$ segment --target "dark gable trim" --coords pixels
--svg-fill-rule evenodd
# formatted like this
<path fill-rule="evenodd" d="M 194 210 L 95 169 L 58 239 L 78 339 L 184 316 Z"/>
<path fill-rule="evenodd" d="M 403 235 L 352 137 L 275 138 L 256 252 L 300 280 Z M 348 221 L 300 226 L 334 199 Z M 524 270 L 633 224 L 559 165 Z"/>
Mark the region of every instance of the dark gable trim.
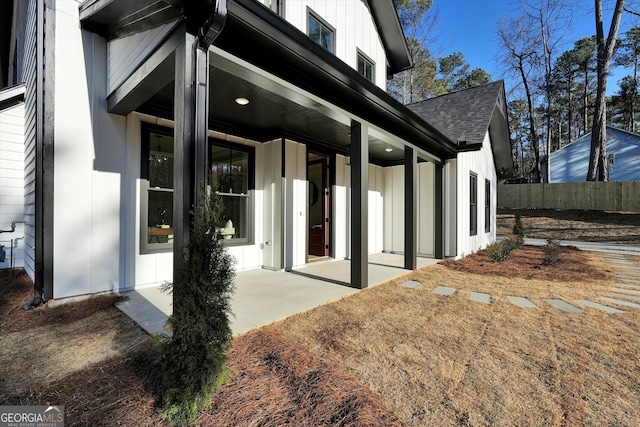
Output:
<path fill-rule="evenodd" d="M 388 71 L 388 77 L 391 77 L 393 74 L 407 70 L 413 66 L 402 28 L 394 4 L 393 0 L 368 0 L 371 12 L 386 52 L 389 64 Z"/>

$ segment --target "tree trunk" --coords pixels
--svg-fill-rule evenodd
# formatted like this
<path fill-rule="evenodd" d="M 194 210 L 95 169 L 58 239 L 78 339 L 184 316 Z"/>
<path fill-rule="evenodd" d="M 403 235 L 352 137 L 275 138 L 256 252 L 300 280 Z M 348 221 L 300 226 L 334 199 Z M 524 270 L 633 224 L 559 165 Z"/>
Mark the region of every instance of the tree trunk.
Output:
<path fill-rule="evenodd" d="M 601 181 L 608 181 L 608 168 L 606 152 L 606 88 L 611 59 L 615 45 L 625 0 L 617 0 L 608 36 L 605 45 L 602 17 L 602 0 L 595 0 L 597 52 L 597 87 L 595 113 L 592 129 L 589 167 L 586 180 L 593 181 L 597 179 Z"/>
<path fill-rule="evenodd" d="M 538 140 L 535 128 L 534 109 L 530 91 L 526 76 L 524 72 L 524 66 L 521 59 L 521 63 L 519 68 L 526 94 L 529 114 L 529 125 L 531 144 L 533 148 L 535 161 L 534 168 L 534 175 L 537 183 L 541 183 L 541 172 L 540 153 Z"/>

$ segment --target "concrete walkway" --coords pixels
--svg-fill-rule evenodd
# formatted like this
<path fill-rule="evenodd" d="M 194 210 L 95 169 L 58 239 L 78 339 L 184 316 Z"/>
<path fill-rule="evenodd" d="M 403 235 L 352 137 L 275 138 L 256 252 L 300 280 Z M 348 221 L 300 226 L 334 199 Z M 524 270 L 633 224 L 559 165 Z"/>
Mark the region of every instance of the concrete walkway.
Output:
<path fill-rule="evenodd" d="M 605 253 L 610 253 L 636 256 L 640 256 L 640 246 L 593 242 L 586 242 L 563 240 L 558 240 L 562 246 L 574 246 L 581 250 Z M 525 245 L 538 246 L 543 246 L 547 244 L 547 240 L 543 239 L 525 238 L 524 243 Z M 507 237 L 501 236 L 496 238 L 498 241 L 503 240 Z"/>
<path fill-rule="evenodd" d="M 348 286 L 350 279 L 350 262 L 345 260 L 339 261 L 316 261 L 300 269 L 290 272 L 259 269 L 239 272 L 236 279 L 236 290 L 232 302 L 232 329 L 234 334 L 242 333 L 254 328 L 267 324 L 359 291 Z M 163 332 L 164 323 L 172 312 L 172 296 L 163 292 L 157 287 L 149 287 L 127 292 L 128 300 L 118 304 L 118 308 L 134 320 L 150 334 Z M 404 259 L 401 255 L 383 253 L 369 255 L 369 286 L 378 284 L 409 272 L 402 268 Z M 418 268 L 437 263 L 438 259 L 418 258 Z"/>

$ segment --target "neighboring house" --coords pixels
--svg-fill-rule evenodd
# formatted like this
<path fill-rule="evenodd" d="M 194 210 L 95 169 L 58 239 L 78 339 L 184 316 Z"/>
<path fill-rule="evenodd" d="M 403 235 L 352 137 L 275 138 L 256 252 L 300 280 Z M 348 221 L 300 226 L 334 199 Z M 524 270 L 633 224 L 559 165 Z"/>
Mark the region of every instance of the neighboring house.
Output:
<path fill-rule="evenodd" d="M 444 207 L 455 220 L 448 222 L 445 227 L 446 256 L 466 255 L 495 241 L 495 230 L 497 194 L 497 181 L 512 176 L 512 163 L 509 138 L 505 90 L 503 81 L 497 81 L 480 86 L 459 91 L 408 105 L 408 108 L 417 114 L 458 145 L 459 151 L 457 158 L 449 161 L 450 167 L 445 178 L 445 192 L 451 196 L 446 197 Z"/>
<path fill-rule="evenodd" d="M 47 299 L 149 286 L 171 279 L 182 261 L 181 250 L 189 236 L 189 211 L 198 197 L 197 184 L 209 171 L 217 175 L 225 207 L 226 226 L 221 230 L 239 269 L 296 269 L 317 256 L 351 260 L 351 286 L 367 287 L 367 254 L 385 251 L 403 252 L 407 269 L 416 268 L 416 256 L 457 257 L 481 249 L 495 239 L 495 187 L 497 179 L 513 174 L 508 133 L 493 133 L 494 119 L 488 136 L 462 144 L 390 97 L 384 90 L 387 78 L 412 66 L 392 0 L 229 0 L 225 1 L 143 0 L 16 0 L 13 4 L 12 28 L 9 59 L 8 85 L 25 84 L 25 172 L 24 189 L 35 193 L 25 197 L 25 233 L 34 240 L 25 246 L 25 267 Z M 487 117 L 495 117 L 495 128 L 506 127 L 506 119 L 490 104 Z"/>
<path fill-rule="evenodd" d="M 609 181 L 640 181 L 640 135 L 607 125 L 606 151 L 608 156 Z M 551 154 L 550 158 L 551 178 L 551 183 L 576 182 L 582 182 L 586 181 L 589 162 L 591 141 L 591 133 L 588 133 Z"/>

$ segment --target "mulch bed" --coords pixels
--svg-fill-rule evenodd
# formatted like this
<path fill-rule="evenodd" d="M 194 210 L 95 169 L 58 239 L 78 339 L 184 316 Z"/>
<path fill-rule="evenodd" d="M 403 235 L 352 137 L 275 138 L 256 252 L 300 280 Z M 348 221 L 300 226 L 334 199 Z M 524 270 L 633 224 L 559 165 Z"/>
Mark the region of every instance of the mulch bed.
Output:
<path fill-rule="evenodd" d="M 483 250 L 459 260 L 447 260 L 440 263 L 451 269 L 467 273 L 529 279 L 537 280 L 571 282 L 604 280 L 608 278 L 607 272 L 593 265 L 588 255 L 573 246 L 562 246 L 562 257 L 558 265 L 543 265 L 543 247 L 522 246 L 511 254 L 507 261 L 499 263 L 493 262 L 487 255 L 487 251 Z"/>

